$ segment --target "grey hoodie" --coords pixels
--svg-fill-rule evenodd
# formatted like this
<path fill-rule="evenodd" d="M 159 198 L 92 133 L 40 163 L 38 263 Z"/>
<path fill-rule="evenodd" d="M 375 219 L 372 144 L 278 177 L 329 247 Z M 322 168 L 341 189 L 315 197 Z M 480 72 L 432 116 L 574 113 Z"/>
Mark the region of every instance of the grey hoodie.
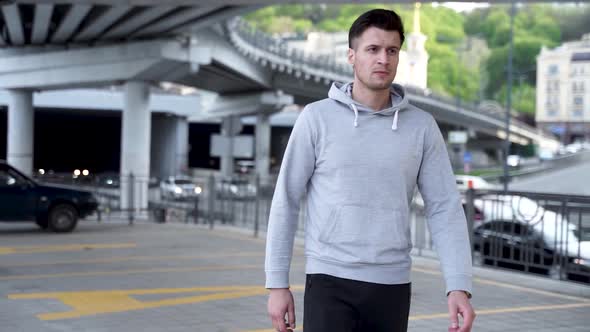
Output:
<path fill-rule="evenodd" d="M 334 83 L 329 92 L 329 98 L 307 105 L 299 116 L 294 126 L 285 152 L 271 206 L 267 237 L 265 267 L 267 288 L 289 288 L 289 271 L 301 200 L 306 200 L 305 240 L 306 273 L 321 273 L 349 279 L 384 284 L 410 283 L 411 258 L 410 205 L 416 184 L 424 198 L 428 224 L 440 261 L 446 284 L 446 291 L 459 290 L 471 291 L 471 255 L 466 220 L 442 135 L 432 115 L 409 104 L 403 88 L 393 83 L 391 90 L 392 107 L 377 112 L 350 98 L 350 83 L 343 85 Z"/>

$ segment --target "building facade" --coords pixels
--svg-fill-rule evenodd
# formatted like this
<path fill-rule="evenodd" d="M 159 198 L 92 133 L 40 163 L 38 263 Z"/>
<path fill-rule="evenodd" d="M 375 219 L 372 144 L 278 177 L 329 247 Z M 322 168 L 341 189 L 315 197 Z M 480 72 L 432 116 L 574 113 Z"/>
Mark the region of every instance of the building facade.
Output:
<path fill-rule="evenodd" d="M 537 126 L 550 131 L 559 136 L 564 144 L 579 140 L 590 140 L 590 32 L 577 41 L 567 42 L 553 50 L 543 47 L 537 59 L 536 119 Z"/>

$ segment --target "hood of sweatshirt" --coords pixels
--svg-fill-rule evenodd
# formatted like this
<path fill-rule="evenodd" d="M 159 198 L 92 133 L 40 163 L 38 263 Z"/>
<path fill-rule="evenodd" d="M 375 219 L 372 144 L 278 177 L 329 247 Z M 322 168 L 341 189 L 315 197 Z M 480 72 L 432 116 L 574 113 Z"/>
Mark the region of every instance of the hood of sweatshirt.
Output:
<path fill-rule="evenodd" d="M 354 113 L 353 127 L 359 127 L 359 113 L 365 112 L 368 114 L 376 116 L 393 116 L 391 130 L 397 130 L 399 113 L 407 108 L 409 104 L 405 91 L 401 85 L 394 83 L 390 86 L 391 98 L 391 106 L 385 109 L 378 111 L 373 110 L 369 107 L 352 99 L 352 89 L 353 83 L 351 82 L 345 84 L 336 82 L 334 82 L 330 88 L 328 96 L 329 98 L 344 104 Z"/>

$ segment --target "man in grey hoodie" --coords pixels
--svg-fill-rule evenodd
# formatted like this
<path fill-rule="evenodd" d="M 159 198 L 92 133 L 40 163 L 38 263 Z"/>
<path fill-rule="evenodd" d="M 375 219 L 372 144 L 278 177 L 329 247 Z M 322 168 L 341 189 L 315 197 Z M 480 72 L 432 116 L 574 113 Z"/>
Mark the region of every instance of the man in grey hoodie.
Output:
<path fill-rule="evenodd" d="M 301 199 L 305 199 L 307 204 L 305 227 L 306 285 L 304 300 L 304 320 L 305 332 L 349 331 L 398 332 L 407 330 L 410 301 L 411 248 L 409 216 L 410 203 L 417 185 L 424 199 L 428 223 L 440 260 L 445 282 L 452 331 L 470 331 L 475 315 L 469 300 L 471 293 L 471 255 L 466 220 L 442 135 L 435 121 L 431 115 L 409 104 L 403 87 L 393 83 L 405 32 L 400 17 L 393 11 L 377 9 L 361 15 L 350 28 L 348 61 L 354 67 L 354 81 L 347 84 L 333 84 L 326 99 L 307 105 L 297 119 L 285 152 L 270 211 L 265 260 L 266 286 L 270 291 L 268 311 L 275 329 L 281 332 L 290 331 L 295 328 L 294 300 L 289 288 L 289 271 Z M 459 314 L 464 320 L 459 330 Z"/>

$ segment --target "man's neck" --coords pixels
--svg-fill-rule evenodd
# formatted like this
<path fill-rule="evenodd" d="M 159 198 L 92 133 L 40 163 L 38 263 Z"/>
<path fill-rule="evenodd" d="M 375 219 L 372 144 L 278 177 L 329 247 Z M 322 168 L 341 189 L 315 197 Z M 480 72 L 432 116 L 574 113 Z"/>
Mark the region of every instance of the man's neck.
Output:
<path fill-rule="evenodd" d="M 364 88 L 362 84 L 353 84 L 352 91 L 352 99 L 361 103 L 367 106 L 376 111 L 379 111 L 387 108 L 391 106 L 390 91 L 389 89 L 379 90 L 372 90 Z"/>

